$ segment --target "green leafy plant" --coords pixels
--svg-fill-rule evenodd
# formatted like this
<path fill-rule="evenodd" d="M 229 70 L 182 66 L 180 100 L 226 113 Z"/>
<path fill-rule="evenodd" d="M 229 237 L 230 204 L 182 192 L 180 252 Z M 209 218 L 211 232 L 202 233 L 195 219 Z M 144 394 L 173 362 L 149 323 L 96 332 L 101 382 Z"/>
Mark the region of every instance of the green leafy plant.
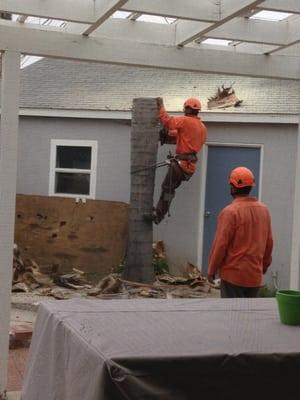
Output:
<path fill-rule="evenodd" d="M 169 273 L 169 268 L 168 264 L 164 258 L 156 258 L 154 257 L 152 262 L 154 269 L 155 274 L 158 275 L 162 274 Z M 114 267 L 112 271 L 113 273 L 118 274 L 123 274 L 125 267 L 125 263 L 120 263 L 119 265 Z"/>
<path fill-rule="evenodd" d="M 161 274 L 168 273 L 169 272 L 169 268 L 167 263 L 165 259 L 161 258 L 156 258 L 154 259 L 153 260 L 153 265 L 155 273 L 155 274 L 159 275 Z"/>
<path fill-rule="evenodd" d="M 124 263 L 120 263 L 119 265 L 114 267 L 112 272 L 116 274 L 123 274 L 125 267 Z"/>
<path fill-rule="evenodd" d="M 258 292 L 258 296 L 256 297 L 265 297 L 263 298 L 275 297 L 276 295 L 276 289 L 272 288 L 267 287 L 269 286 L 265 286 L 261 288 L 260 288 Z"/>

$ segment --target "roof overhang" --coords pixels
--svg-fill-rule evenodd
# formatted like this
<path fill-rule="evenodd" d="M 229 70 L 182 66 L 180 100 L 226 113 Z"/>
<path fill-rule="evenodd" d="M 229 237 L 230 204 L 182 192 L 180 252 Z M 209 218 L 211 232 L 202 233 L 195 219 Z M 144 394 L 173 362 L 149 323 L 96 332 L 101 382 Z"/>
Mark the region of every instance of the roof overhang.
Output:
<path fill-rule="evenodd" d="M 219 123 L 242 123 L 265 124 L 292 124 L 299 125 L 299 114 L 290 114 L 252 113 L 218 112 L 207 111 L 200 114 L 204 122 Z M 56 109 L 44 109 L 24 108 L 20 108 L 19 115 L 25 117 L 65 118 L 88 119 L 120 120 L 130 121 L 132 116 L 131 111 L 80 110 Z M 182 113 L 174 112 L 174 115 Z"/>

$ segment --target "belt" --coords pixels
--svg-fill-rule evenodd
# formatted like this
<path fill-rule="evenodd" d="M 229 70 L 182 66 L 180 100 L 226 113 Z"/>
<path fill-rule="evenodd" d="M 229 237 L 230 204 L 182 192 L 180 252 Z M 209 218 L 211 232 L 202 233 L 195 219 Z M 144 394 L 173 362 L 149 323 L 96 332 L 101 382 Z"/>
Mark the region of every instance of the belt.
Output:
<path fill-rule="evenodd" d="M 196 163 L 198 161 L 198 157 L 197 157 L 196 153 L 179 153 L 181 154 L 176 154 L 175 158 L 179 160 L 181 160 L 188 161 L 192 163 Z"/>

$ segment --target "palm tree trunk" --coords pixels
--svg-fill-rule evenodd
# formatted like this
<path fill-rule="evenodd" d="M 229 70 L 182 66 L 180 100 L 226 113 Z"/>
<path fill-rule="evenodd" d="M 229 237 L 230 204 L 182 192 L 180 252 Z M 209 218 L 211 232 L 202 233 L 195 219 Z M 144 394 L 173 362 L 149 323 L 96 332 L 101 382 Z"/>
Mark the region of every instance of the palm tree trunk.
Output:
<path fill-rule="evenodd" d="M 151 223 L 144 221 L 142 214 L 152 212 L 155 177 L 155 169 L 151 168 L 135 173 L 131 173 L 131 191 L 129 217 L 129 238 L 127 252 L 127 257 L 124 274 L 125 278 L 137 282 L 150 282 L 154 280 L 154 269 L 152 263 L 153 228 Z M 157 160 L 158 141 L 159 137 L 158 110 L 156 99 L 152 98 L 138 98 L 133 100 L 132 123 L 131 148 L 131 172 L 155 164 Z"/>

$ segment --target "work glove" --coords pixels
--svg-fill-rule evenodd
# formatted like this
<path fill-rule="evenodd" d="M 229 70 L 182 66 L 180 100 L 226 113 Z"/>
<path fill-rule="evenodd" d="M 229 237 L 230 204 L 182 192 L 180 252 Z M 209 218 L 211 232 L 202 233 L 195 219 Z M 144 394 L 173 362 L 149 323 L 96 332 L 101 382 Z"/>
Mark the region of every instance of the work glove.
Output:
<path fill-rule="evenodd" d="M 159 108 L 160 108 L 164 106 L 163 99 L 162 97 L 157 97 L 156 101 L 157 99 L 157 104 Z"/>
<path fill-rule="evenodd" d="M 164 127 L 162 127 L 159 132 L 159 136 L 160 144 L 162 145 L 166 144 L 167 140 L 168 132 L 166 128 Z"/>

